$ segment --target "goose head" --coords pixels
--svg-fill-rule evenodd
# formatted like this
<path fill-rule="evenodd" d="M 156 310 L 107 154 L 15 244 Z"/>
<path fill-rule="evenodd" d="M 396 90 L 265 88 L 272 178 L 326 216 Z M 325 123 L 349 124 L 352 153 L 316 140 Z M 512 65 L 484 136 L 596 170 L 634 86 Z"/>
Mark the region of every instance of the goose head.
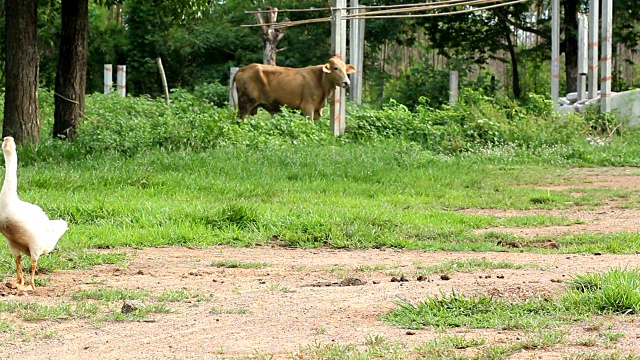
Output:
<path fill-rule="evenodd" d="M 15 152 L 16 148 L 15 142 L 13 138 L 14 137 L 8 136 L 4 138 L 2 145 L 2 149 L 5 154 L 10 154 L 14 152 Z"/>

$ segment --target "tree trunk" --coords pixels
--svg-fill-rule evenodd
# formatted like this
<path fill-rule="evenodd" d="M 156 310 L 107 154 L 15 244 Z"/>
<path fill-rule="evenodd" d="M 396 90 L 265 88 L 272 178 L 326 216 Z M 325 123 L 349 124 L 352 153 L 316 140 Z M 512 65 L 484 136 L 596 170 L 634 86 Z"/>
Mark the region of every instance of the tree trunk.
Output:
<path fill-rule="evenodd" d="M 278 50 L 277 47 L 278 43 L 285 33 L 286 27 L 276 27 L 272 24 L 276 24 L 278 9 L 276 8 L 267 7 L 266 10 L 268 10 L 266 24 L 261 12 L 256 14 L 256 21 L 263 26 L 259 26 L 262 37 L 264 46 L 263 51 L 263 64 L 270 65 L 276 65 L 276 55 Z M 284 18 L 283 22 L 288 21 L 288 18 Z"/>
<path fill-rule="evenodd" d="M 565 63 L 566 88 L 567 93 L 577 91 L 577 65 L 578 43 L 577 35 L 578 27 L 577 13 L 578 9 L 578 0 L 564 0 L 564 21 Z"/>
<path fill-rule="evenodd" d="M 58 65 L 55 84 L 55 102 L 53 137 L 62 139 L 73 140 L 77 132 L 78 120 L 83 117 L 84 112 L 88 47 L 88 0 L 62 0 L 61 7 L 61 33 Z"/>
<path fill-rule="evenodd" d="M 515 47 L 511 38 L 511 31 L 507 26 L 506 31 L 506 37 L 508 48 L 509 53 L 511 58 L 512 72 L 512 81 L 514 97 L 519 99 L 521 96 L 521 88 L 519 82 L 519 75 L 517 59 L 516 54 Z"/>
<path fill-rule="evenodd" d="M 38 115 L 38 93 L 39 59 L 37 39 L 37 8 L 38 0 L 5 0 L 5 8 L 6 82 L 4 110 L 3 136 L 13 136 L 17 143 L 35 143 L 39 141 L 40 135 L 40 125 Z"/>

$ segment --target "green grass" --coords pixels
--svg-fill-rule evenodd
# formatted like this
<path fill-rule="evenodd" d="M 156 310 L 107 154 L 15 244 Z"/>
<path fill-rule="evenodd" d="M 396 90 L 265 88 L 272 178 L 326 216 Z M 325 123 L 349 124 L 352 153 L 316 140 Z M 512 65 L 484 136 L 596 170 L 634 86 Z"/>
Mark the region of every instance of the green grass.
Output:
<path fill-rule="evenodd" d="M 426 275 L 437 273 L 473 272 L 481 270 L 498 269 L 541 269 L 540 266 L 533 264 L 516 264 L 502 261 L 498 262 L 494 262 L 486 259 L 468 259 L 464 260 L 452 260 L 437 265 L 429 266 L 425 266 L 418 262 L 414 262 L 414 267 L 419 270 L 419 274 Z"/>
<path fill-rule="evenodd" d="M 456 251 L 503 251 L 495 234 L 474 235 L 474 230 L 497 226 L 536 226 L 569 225 L 578 221 L 563 217 L 537 214 L 499 218 L 495 216 L 467 214 L 455 210 L 472 208 L 519 209 L 564 209 L 587 203 L 591 204 L 614 198 L 628 201 L 627 205 L 638 207 L 637 195 L 612 191 L 593 191 L 588 193 L 589 200 L 573 197 L 570 191 L 550 191 L 536 188 L 539 183 L 563 182 L 566 167 L 527 158 L 513 158 L 507 150 L 458 156 L 433 154 L 402 142 L 390 141 L 371 143 L 332 142 L 301 147 L 291 145 L 269 146 L 257 149 L 235 146 L 201 151 L 156 149 L 141 151 L 129 156 L 110 152 L 59 159 L 52 151 L 76 151 L 59 142 L 36 149 L 20 148 L 19 192 L 23 199 L 41 205 L 52 218 L 65 218 L 71 228 L 61 239 L 55 252 L 41 258 L 39 268 L 48 274 L 58 269 L 80 269 L 102 264 L 124 264 L 128 255 L 118 249 L 125 247 L 141 248 L 149 246 L 187 246 L 204 247 L 214 245 L 251 246 L 267 243 L 275 236 L 279 242 L 292 246 L 311 248 L 325 246 L 340 248 L 395 248 Z M 640 235 L 636 231 L 606 234 L 578 234 L 557 237 L 560 250 L 525 248 L 525 251 L 575 253 L 635 253 L 640 250 Z M 10 275 L 15 269 L 8 248 L 0 248 L 0 274 Z M 555 201 L 531 201 L 537 198 L 551 198 Z M 94 249 L 116 249 L 106 253 Z"/>
<path fill-rule="evenodd" d="M 217 267 L 230 268 L 240 268 L 244 269 L 259 268 L 263 268 L 269 266 L 269 264 L 264 262 L 245 262 L 234 260 L 217 260 L 211 262 L 211 266 Z"/>
<path fill-rule="evenodd" d="M 81 300 L 88 299 L 108 301 L 127 300 L 139 300 L 144 299 L 150 296 L 150 292 L 145 290 L 112 289 L 104 288 L 99 289 L 83 290 L 72 293 L 72 298 L 76 300 Z"/>
<path fill-rule="evenodd" d="M 174 290 L 168 290 L 157 296 L 157 300 L 161 302 L 179 302 L 194 298 L 199 299 L 198 293 L 193 291 L 189 291 L 184 289 L 178 289 Z"/>
<path fill-rule="evenodd" d="M 69 303 L 65 302 L 55 305 L 43 305 L 33 302 L 6 301 L 8 302 L 0 302 L 0 313 L 5 312 L 14 313 L 19 317 L 27 321 L 60 320 L 65 320 L 89 318 L 96 316 L 99 313 L 100 309 L 97 305 L 84 302 Z"/>
<path fill-rule="evenodd" d="M 245 307 L 231 308 L 221 308 L 215 306 L 211 308 L 210 313 L 215 314 L 247 314 L 252 313 L 250 309 Z"/>

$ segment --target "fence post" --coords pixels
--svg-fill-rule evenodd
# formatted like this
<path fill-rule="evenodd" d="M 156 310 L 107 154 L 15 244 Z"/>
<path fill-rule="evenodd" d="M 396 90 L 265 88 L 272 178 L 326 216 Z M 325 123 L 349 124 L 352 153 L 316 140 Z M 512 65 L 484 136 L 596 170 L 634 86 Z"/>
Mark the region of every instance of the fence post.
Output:
<path fill-rule="evenodd" d="M 123 97 L 127 96 L 126 95 L 126 65 L 118 65 L 117 68 L 117 90 L 119 94 Z"/>
<path fill-rule="evenodd" d="M 162 63 L 161 57 L 157 57 L 156 59 L 156 63 L 158 67 L 162 83 L 166 106 L 169 106 L 170 102 L 168 87 L 166 77 Z"/>
<path fill-rule="evenodd" d="M 453 106 L 457 103 L 458 99 L 458 82 L 459 76 L 458 71 L 450 71 L 450 78 L 449 85 L 450 89 L 449 96 L 449 106 Z"/>
<path fill-rule="evenodd" d="M 110 94 L 112 90 L 112 84 L 113 80 L 112 73 L 112 64 L 104 64 L 104 72 L 103 76 L 104 90 L 104 94 Z"/>
<path fill-rule="evenodd" d="M 355 17 L 350 20 L 349 36 L 350 42 L 349 54 L 350 58 L 350 63 L 356 68 L 356 72 L 351 75 L 350 100 L 358 104 L 362 104 L 362 89 L 363 85 L 362 74 L 364 42 L 364 19 L 360 17 Z M 365 11 L 359 5 L 358 0 L 350 0 L 351 12 L 353 14 L 357 14 Z"/>
<path fill-rule="evenodd" d="M 340 56 L 343 60 L 347 57 L 345 55 L 346 49 L 346 23 L 343 19 L 343 15 L 346 4 L 346 0 L 332 0 L 332 31 L 331 48 L 333 53 Z M 346 126 L 345 123 L 346 108 L 345 110 L 346 100 L 346 92 L 344 88 L 340 87 L 336 87 L 333 95 L 330 99 L 331 103 L 331 108 L 330 113 L 331 117 L 330 126 L 331 130 L 335 136 L 343 134 Z"/>
<path fill-rule="evenodd" d="M 230 78 L 229 85 L 230 83 L 229 94 L 229 105 L 231 109 L 235 108 L 235 107 L 237 103 L 237 90 L 233 85 L 234 78 L 239 68 L 240 67 L 230 67 Z"/>
<path fill-rule="evenodd" d="M 578 14 L 578 61 L 577 68 L 578 72 L 577 85 L 577 98 L 579 101 L 586 98 L 586 82 L 587 70 L 588 48 L 588 27 L 587 16 L 584 14 Z"/>
<path fill-rule="evenodd" d="M 592 99 L 597 96 L 598 86 L 598 49 L 599 45 L 598 34 L 599 4 L 599 0 L 589 0 L 589 58 L 588 75 L 589 98 Z"/>
<path fill-rule="evenodd" d="M 612 19 L 613 5 L 612 0 L 603 0 L 602 7 L 602 13 L 601 24 L 602 28 L 601 55 L 601 98 L 600 96 L 601 113 L 607 113 L 611 111 L 611 79 L 612 34 Z"/>

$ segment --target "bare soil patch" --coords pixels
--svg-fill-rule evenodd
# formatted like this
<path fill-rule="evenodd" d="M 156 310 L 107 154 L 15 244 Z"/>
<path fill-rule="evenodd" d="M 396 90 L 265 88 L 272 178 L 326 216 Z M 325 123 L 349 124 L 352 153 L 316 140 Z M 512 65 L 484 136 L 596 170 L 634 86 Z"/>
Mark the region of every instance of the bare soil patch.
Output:
<path fill-rule="evenodd" d="M 297 249 L 281 247 L 236 248 L 221 246 L 204 249 L 172 247 L 126 249 L 130 259 L 123 266 L 107 265 L 76 271 L 59 271 L 46 275 L 48 284 L 27 295 L 16 294 L 5 288 L 0 290 L 0 301 L 26 301 L 52 305 L 72 301 L 72 293 L 85 289 L 114 288 L 150 290 L 152 298 L 170 290 L 185 289 L 199 296 L 185 301 L 167 303 L 173 312 L 166 314 L 151 314 L 145 322 L 126 322 L 67 320 L 26 322 L 9 313 L 0 313 L 0 323 L 14 324 L 15 329 L 0 333 L 0 359 L 175 359 L 264 358 L 269 355 L 276 359 L 296 358 L 301 348 L 316 343 L 365 345 L 367 337 L 380 335 L 392 342 L 397 341 L 409 348 L 443 335 L 431 329 L 411 331 L 386 325 L 378 317 L 393 308 L 397 300 L 420 301 L 427 295 L 437 296 L 454 291 L 471 296 L 481 294 L 516 301 L 535 297 L 556 295 L 565 289 L 563 281 L 574 275 L 620 267 L 635 268 L 640 261 L 640 255 L 581 255 L 535 254 L 511 252 L 480 253 L 408 251 L 386 249 L 378 250 Z M 531 348 L 513 355 L 510 359 L 557 359 L 570 354 L 638 354 L 640 347 L 640 317 L 634 315 L 614 318 L 600 317 L 590 322 L 565 327 L 567 334 L 564 343 L 548 349 Z M 560 229 L 520 229 L 531 234 L 547 233 L 551 235 L 567 231 L 637 230 L 640 224 L 638 211 L 607 206 L 601 209 L 585 211 L 577 210 L 567 216 L 577 216 L 585 222 Z M 504 269 L 429 275 L 418 280 L 416 265 L 438 265 L 448 260 L 483 259 L 536 266 L 519 270 Z M 489 345 L 507 345 L 532 334 L 495 329 L 449 329 L 445 333 L 474 338 L 486 338 Z M 624 179 L 612 185 L 627 184 L 628 176 L 617 175 L 616 171 L 577 170 L 576 174 L 590 184 L 598 183 L 601 176 Z M 260 268 L 224 268 L 212 266 L 212 261 L 233 260 L 241 262 L 263 262 L 270 265 Z M 613 342 L 599 335 L 604 332 L 625 334 Z M 512 213 L 486 210 L 467 210 L 504 216 Z"/>

